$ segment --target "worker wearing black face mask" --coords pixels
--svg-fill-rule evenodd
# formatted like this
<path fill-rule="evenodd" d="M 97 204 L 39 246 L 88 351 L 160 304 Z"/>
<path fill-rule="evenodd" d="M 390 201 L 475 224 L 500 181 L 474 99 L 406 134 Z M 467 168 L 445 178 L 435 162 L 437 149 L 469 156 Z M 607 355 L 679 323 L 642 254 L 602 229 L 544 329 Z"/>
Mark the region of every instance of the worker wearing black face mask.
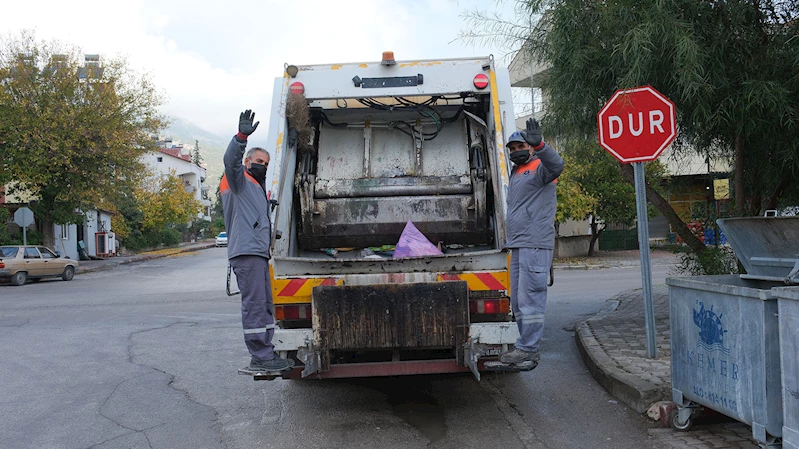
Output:
<path fill-rule="evenodd" d="M 551 264 L 555 237 L 554 219 L 556 210 L 556 182 L 564 167 L 564 161 L 551 146 L 543 142 L 540 127 L 537 121 L 531 118 L 526 122 L 526 131 L 512 133 L 507 144 L 511 160 L 514 164 L 509 182 L 507 201 L 508 205 L 506 222 L 507 236 L 505 247 L 511 249 L 510 283 L 511 305 L 520 335 L 513 350 L 500 355 L 500 361 L 526 370 L 535 368 L 539 360 L 539 342 L 543 334 L 547 287 L 547 276 Z"/>
<path fill-rule="evenodd" d="M 220 185 L 220 194 L 223 205 L 225 224 L 228 236 L 228 258 L 237 278 L 238 286 L 242 296 L 242 319 L 245 343 L 251 355 L 250 368 L 255 371 L 280 371 L 290 368 L 293 363 L 275 355 L 272 340 L 275 324 L 268 261 L 270 257 L 271 235 L 271 221 L 269 203 L 265 190 L 265 178 L 270 156 L 266 149 L 255 147 L 250 149 L 242 162 L 248 138 L 256 129 L 259 122 L 253 123 L 255 114 L 248 110 L 240 114 L 238 134 L 231 140 L 224 157 L 225 172 Z"/>
<path fill-rule="evenodd" d="M 247 156 L 245 158 L 245 165 L 247 172 L 255 178 L 264 189 L 265 187 L 265 180 L 269 157 L 269 153 L 260 148 L 254 147 L 247 152 Z"/>

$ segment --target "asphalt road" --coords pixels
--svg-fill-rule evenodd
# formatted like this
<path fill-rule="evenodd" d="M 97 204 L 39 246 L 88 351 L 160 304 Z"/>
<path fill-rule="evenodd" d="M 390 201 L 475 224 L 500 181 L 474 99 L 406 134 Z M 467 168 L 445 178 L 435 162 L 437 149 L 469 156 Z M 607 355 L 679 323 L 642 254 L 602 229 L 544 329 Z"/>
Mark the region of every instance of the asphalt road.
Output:
<path fill-rule="evenodd" d="M 541 365 L 533 372 L 517 374 L 487 374 L 479 384 L 470 374 L 349 380 L 256 382 L 235 372 L 249 361 L 242 339 L 238 298 L 224 295 L 225 249 L 216 248 L 180 256 L 128 265 L 110 271 L 82 274 L 70 282 L 56 280 L 16 287 L 0 284 L 0 447 L 5 448 L 375 448 L 462 447 L 541 448 L 655 448 L 646 431 L 654 425 L 607 394 L 586 371 L 575 346 L 572 323 L 595 313 L 607 298 L 620 291 L 641 286 L 639 268 L 556 271 L 556 285 L 551 288 Z M 662 283 L 669 268 L 665 265 L 653 266 L 654 283 Z"/>

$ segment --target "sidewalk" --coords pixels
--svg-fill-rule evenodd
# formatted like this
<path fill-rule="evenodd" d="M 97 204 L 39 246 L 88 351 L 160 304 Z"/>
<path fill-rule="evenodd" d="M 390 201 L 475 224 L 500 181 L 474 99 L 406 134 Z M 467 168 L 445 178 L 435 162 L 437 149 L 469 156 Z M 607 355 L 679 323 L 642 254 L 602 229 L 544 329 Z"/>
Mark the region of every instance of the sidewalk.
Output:
<path fill-rule="evenodd" d="M 77 271 L 78 274 L 93 272 L 112 269 L 121 265 L 171 256 L 182 253 L 196 251 L 216 246 L 213 240 L 209 240 L 193 243 L 184 243 L 177 246 L 128 255 L 114 257 L 110 257 L 106 259 L 96 260 L 80 261 L 80 265 Z"/>
<path fill-rule="evenodd" d="M 597 251 L 595 256 L 591 257 L 563 258 L 556 258 L 553 262 L 553 267 L 558 270 L 569 269 L 588 269 L 625 268 L 640 267 L 640 255 L 638 250 L 620 250 L 618 251 Z M 660 249 L 650 251 L 650 261 L 653 266 L 662 265 L 674 265 L 678 260 L 678 255 L 668 250 Z"/>
<path fill-rule="evenodd" d="M 593 376 L 607 391 L 639 413 L 648 413 L 650 417 L 668 426 L 666 414 L 674 405 L 670 403 L 656 404 L 660 401 L 671 401 L 670 340 L 669 305 L 667 285 L 653 286 L 653 299 L 655 314 L 657 357 L 651 360 L 647 356 L 642 289 L 637 289 L 625 291 L 608 300 L 598 314 L 577 326 L 575 336 L 578 348 L 586 366 Z M 726 420 L 723 424 L 696 426 L 689 432 L 677 432 L 670 429 L 650 429 L 650 435 L 665 447 L 678 448 L 758 448 L 752 438 L 751 427 L 741 423 Z"/>

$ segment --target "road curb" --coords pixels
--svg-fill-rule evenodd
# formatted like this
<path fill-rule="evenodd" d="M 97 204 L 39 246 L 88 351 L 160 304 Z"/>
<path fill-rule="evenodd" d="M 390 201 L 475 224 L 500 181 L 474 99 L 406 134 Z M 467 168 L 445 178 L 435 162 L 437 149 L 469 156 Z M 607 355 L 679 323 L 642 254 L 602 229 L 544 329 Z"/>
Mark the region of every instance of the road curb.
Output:
<path fill-rule="evenodd" d="M 590 326 L 590 322 L 598 320 L 615 311 L 619 303 L 618 295 L 606 301 L 604 306 L 596 315 L 577 326 L 575 332 L 575 340 L 582 359 L 587 369 L 602 387 L 615 397 L 639 413 L 646 413 L 652 404 L 663 399 L 662 388 L 619 369 L 617 362 L 608 355 L 594 336 Z"/>
<path fill-rule="evenodd" d="M 610 265 L 600 264 L 579 264 L 575 265 L 563 264 L 554 264 L 553 268 L 557 270 L 594 270 L 610 268 Z"/>
<path fill-rule="evenodd" d="M 80 267 L 75 274 L 80 274 L 87 273 L 110 270 L 120 266 L 138 262 L 142 262 L 152 260 L 168 257 L 183 253 L 193 252 L 210 248 L 215 247 L 215 243 L 209 243 L 196 246 L 181 248 L 174 252 L 159 254 L 144 254 L 133 256 L 132 258 L 111 262 L 106 265 L 100 265 L 92 267 Z"/>

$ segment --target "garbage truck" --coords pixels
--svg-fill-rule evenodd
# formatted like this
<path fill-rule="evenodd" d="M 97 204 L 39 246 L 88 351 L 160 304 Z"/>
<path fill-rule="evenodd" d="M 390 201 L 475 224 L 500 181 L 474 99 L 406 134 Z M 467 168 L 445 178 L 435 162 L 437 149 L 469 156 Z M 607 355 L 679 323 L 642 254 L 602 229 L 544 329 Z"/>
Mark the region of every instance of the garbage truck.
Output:
<path fill-rule="evenodd" d="M 508 254 L 503 248 L 509 168 L 504 137 L 515 129 L 508 69 L 497 67 L 493 57 L 401 61 L 387 51 L 378 62 L 284 66 L 284 76 L 275 80 L 267 143 L 271 157 L 269 195 L 275 202 L 270 268 L 277 326 L 273 341 L 277 352 L 298 362 L 288 378 L 338 378 L 472 372 L 478 380 L 485 363 L 513 344 L 519 334 L 510 312 Z M 416 229 L 437 251 L 433 253 L 394 256 L 393 251 L 405 229 Z"/>

